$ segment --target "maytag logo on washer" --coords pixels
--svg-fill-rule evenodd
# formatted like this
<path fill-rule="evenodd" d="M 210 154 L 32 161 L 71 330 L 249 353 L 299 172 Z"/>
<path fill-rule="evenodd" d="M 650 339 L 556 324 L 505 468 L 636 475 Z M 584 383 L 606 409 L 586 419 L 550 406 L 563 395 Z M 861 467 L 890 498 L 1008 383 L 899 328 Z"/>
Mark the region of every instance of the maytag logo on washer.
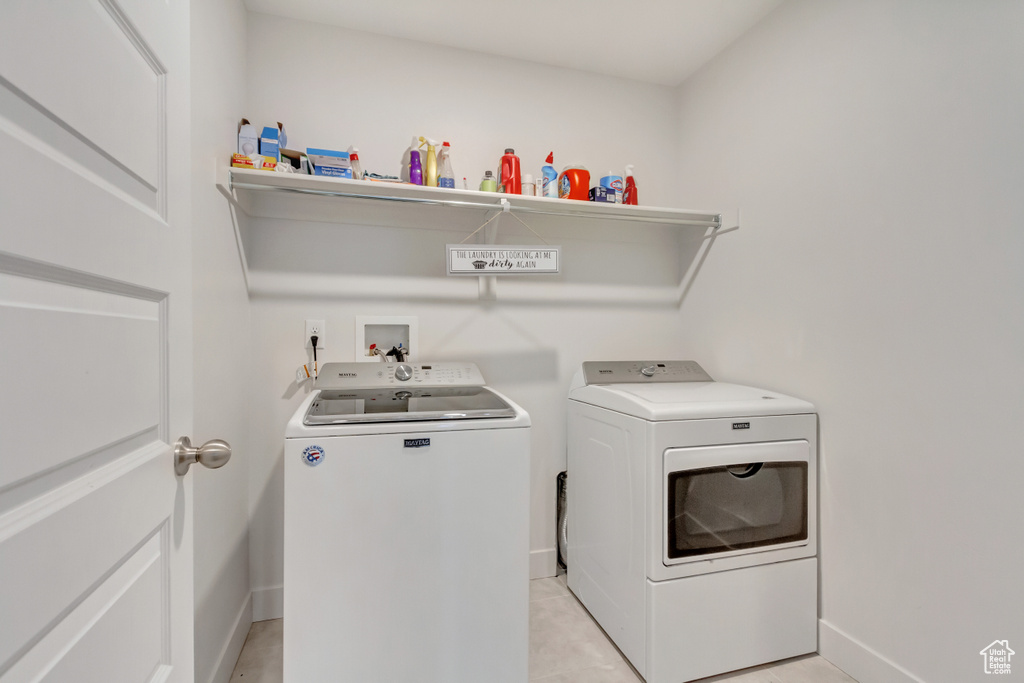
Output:
<path fill-rule="evenodd" d="M 310 466 L 315 466 L 320 464 L 324 458 L 324 449 L 317 445 L 311 445 L 304 449 L 302 453 L 302 458 L 305 463 Z"/>
<path fill-rule="evenodd" d="M 417 448 L 430 446 L 430 438 L 415 438 L 411 439 L 404 439 L 404 448 Z"/>

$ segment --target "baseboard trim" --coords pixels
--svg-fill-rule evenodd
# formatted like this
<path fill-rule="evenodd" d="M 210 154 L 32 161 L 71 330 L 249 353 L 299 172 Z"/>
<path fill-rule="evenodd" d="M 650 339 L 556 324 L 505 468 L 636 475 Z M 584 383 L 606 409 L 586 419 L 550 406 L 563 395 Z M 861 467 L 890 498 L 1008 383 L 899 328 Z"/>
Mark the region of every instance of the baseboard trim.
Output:
<path fill-rule="evenodd" d="M 283 617 L 283 585 L 253 590 L 252 595 L 253 612 L 252 619 L 254 622 L 281 618 Z"/>
<path fill-rule="evenodd" d="M 219 655 L 218 662 L 209 679 L 209 683 L 229 683 L 231 676 L 245 642 L 253 620 L 253 600 L 250 593 L 245 599 L 236 617 L 235 624 L 230 635 L 224 644 Z"/>
<path fill-rule="evenodd" d="M 530 578 L 532 579 L 552 577 L 556 575 L 557 569 L 557 548 L 534 550 L 530 552 Z"/>
<path fill-rule="evenodd" d="M 824 620 L 819 620 L 819 654 L 860 683 L 925 683 L 924 681 Z"/>

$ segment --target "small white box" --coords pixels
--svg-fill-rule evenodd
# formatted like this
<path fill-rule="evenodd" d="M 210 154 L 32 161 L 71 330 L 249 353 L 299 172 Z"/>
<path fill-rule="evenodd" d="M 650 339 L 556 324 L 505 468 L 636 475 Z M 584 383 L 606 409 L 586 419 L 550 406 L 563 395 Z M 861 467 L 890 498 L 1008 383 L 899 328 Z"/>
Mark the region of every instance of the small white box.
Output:
<path fill-rule="evenodd" d="M 248 156 L 252 156 L 258 154 L 259 143 L 258 134 L 255 126 L 251 125 L 247 119 L 242 118 L 238 125 L 238 138 L 237 153 Z"/>

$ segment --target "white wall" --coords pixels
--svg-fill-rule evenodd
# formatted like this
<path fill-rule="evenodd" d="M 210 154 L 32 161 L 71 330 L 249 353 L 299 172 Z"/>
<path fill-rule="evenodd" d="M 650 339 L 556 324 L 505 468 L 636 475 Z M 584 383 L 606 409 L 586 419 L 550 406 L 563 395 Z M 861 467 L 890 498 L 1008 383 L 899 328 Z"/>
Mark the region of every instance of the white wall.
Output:
<path fill-rule="evenodd" d="M 674 143 L 670 89 L 558 68 L 252 13 L 249 30 L 249 103 L 252 122 L 284 122 L 292 148 L 325 147 L 342 150 L 357 145 L 364 170 L 397 175 L 402 154 L 415 134 L 451 142 L 454 171 L 460 183 L 463 176 L 475 190 L 485 169 L 495 171 L 505 147 L 513 147 L 522 161 L 523 172 L 538 174 L 548 152 L 555 151 L 555 167 L 583 163 L 595 178 L 633 163 L 647 205 L 671 206 L 674 199 L 669 151 Z"/>
<path fill-rule="evenodd" d="M 499 280 L 497 303 L 482 303 L 472 297 L 424 296 L 422 283 L 444 283 L 444 243 L 461 241 L 473 228 L 432 231 L 258 219 L 246 223 L 254 282 L 297 281 L 311 273 L 325 288 L 286 295 L 263 289 L 252 301 L 254 350 L 250 390 L 253 426 L 251 564 L 256 619 L 279 615 L 282 574 L 282 462 L 284 425 L 309 388 L 294 385 L 294 369 L 307 359 L 302 340 L 304 318 L 326 319 L 327 348 L 320 360 L 354 360 L 354 320 L 357 315 L 414 315 L 419 317 L 419 360 L 475 360 L 490 383 L 524 406 L 533 418 L 531 547 L 535 575 L 554 571 L 555 521 L 555 477 L 564 467 L 564 396 L 580 360 L 630 356 L 677 357 L 690 355 L 678 343 L 682 330 L 675 307 L 646 305 L 635 291 L 632 304 L 610 304 L 597 297 L 579 296 L 612 283 L 639 291 L 677 286 L 685 263 L 684 249 L 672 231 L 653 229 L 642 234 L 606 234 L 597 239 L 547 223 L 545 235 L 563 246 L 564 275 L 528 283 Z M 505 146 L 514 146 L 526 169 L 538 172 L 548 151 L 555 150 L 557 166 L 576 161 L 602 171 L 635 163 L 644 204 L 676 205 L 670 171 L 675 119 L 673 90 L 572 71 L 253 14 L 249 18 L 249 105 L 245 113 L 253 122 L 284 121 L 291 147 L 358 145 L 365 169 L 397 175 L 400 158 L 413 133 L 451 141 L 456 173 L 476 184 L 485 169 L 495 169 Z M 547 304 L 532 295 L 511 300 L 502 294 L 529 284 L 553 293 Z M 400 284 L 379 298 L 366 291 L 366 284 L 385 277 Z M 363 277 L 358 293 L 345 290 L 346 275 Z M 537 242 L 522 229 L 501 238 Z M 476 281 L 448 282 L 449 290 L 464 284 L 472 295 Z M 408 296 L 394 293 L 407 286 Z"/>
<path fill-rule="evenodd" d="M 201 683 L 228 682 L 251 622 L 248 527 L 248 491 L 250 443 L 247 397 L 239 380 L 249 373 L 249 304 L 243 281 L 228 203 L 214 186 L 215 163 L 228 159 L 236 146 L 234 132 L 245 98 L 245 43 L 246 11 L 239 0 L 192 1 L 192 97 L 194 346 L 194 445 L 212 438 L 225 438 L 233 447 L 232 460 L 216 472 L 193 466 L 190 474 L 194 481 L 195 603 L 195 680 Z"/>
<path fill-rule="evenodd" d="M 682 309 L 685 348 L 717 378 L 769 387 L 812 400 L 821 410 L 821 652 L 863 683 L 915 680 L 960 682 L 983 679 L 979 650 L 1002 638 L 1019 653 L 1024 642 L 1024 553 L 1020 540 L 1024 467 L 1018 430 L 1024 393 L 1024 5 L 1018 2 L 819 2 L 787 2 L 679 89 L 678 186 L 683 204 L 742 206 L 743 229 L 719 241 Z"/>

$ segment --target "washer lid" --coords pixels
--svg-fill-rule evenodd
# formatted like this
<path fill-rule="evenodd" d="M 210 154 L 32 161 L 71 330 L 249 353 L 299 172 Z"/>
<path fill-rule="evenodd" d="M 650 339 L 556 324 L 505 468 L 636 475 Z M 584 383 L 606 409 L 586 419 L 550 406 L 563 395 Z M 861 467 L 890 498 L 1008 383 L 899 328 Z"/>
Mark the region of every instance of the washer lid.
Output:
<path fill-rule="evenodd" d="M 414 422 L 516 417 L 516 410 L 501 397 L 486 387 L 409 387 L 348 390 L 322 390 L 311 403 L 303 418 L 303 425 L 333 425 L 361 423 Z"/>
<path fill-rule="evenodd" d="M 712 381 L 706 382 L 650 383 L 625 383 L 609 385 L 588 385 L 572 389 L 569 399 L 653 421 L 814 413 L 814 406 L 808 402 L 771 391 L 745 386 Z"/>

